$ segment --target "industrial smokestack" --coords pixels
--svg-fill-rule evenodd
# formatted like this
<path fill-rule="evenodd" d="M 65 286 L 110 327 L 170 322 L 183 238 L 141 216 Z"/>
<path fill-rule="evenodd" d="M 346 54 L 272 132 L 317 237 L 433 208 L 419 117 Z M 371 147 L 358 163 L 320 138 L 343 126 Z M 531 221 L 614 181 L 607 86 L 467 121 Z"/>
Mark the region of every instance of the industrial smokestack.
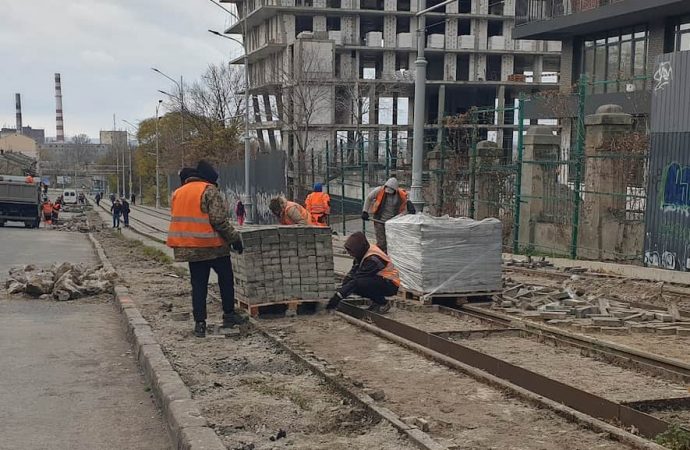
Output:
<path fill-rule="evenodd" d="M 23 132 L 22 118 L 21 103 L 21 96 L 20 92 L 15 94 L 16 104 L 16 131 L 18 134 L 22 134 Z"/>
<path fill-rule="evenodd" d="M 63 112 L 62 99 L 61 82 L 61 78 L 59 73 L 55 73 L 55 86 L 56 108 L 56 140 L 59 142 L 64 142 L 64 133 Z"/>

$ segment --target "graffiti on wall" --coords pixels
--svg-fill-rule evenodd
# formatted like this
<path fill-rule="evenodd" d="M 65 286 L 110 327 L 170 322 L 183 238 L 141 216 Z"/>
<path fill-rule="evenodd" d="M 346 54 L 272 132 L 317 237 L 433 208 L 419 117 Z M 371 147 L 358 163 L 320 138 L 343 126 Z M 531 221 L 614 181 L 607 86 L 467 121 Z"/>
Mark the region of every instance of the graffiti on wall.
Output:
<path fill-rule="evenodd" d="M 662 209 L 666 211 L 685 211 L 690 210 L 690 166 L 682 166 L 674 162 L 665 167 L 659 191 L 662 196 Z"/>

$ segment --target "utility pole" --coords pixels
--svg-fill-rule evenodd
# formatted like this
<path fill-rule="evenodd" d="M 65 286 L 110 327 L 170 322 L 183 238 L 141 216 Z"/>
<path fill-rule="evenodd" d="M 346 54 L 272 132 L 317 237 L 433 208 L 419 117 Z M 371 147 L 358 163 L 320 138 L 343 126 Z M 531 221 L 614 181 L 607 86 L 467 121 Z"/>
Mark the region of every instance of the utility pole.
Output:
<path fill-rule="evenodd" d="M 424 206 L 423 189 L 424 134 L 426 91 L 427 62 L 425 58 L 425 14 L 431 12 L 457 0 L 447 0 L 439 4 L 425 9 L 427 0 L 417 0 L 418 12 L 414 15 L 417 19 L 417 57 L 415 63 L 415 80 L 414 103 L 413 133 L 412 181 L 410 197 L 417 211 L 422 212 Z"/>
<path fill-rule="evenodd" d="M 116 189 L 117 191 L 116 193 L 119 197 L 120 191 L 119 165 L 119 155 L 116 144 L 115 139 L 116 120 L 116 116 L 117 115 L 113 114 L 113 129 L 111 135 L 111 147 L 115 154 L 116 166 Z"/>
<path fill-rule="evenodd" d="M 155 174 L 156 178 L 155 187 L 156 190 L 155 195 L 155 206 L 157 209 L 160 208 L 160 161 L 159 142 L 160 138 L 159 129 L 159 108 L 163 100 L 159 100 L 156 106 L 156 161 Z"/>

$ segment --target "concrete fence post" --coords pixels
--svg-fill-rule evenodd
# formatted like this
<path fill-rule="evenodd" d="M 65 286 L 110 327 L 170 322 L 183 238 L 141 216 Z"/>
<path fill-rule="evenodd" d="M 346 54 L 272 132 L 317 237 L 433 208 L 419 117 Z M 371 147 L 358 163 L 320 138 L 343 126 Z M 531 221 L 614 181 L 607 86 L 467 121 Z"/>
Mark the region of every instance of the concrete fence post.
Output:
<path fill-rule="evenodd" d="M 580 229 L 578 254 L 585 258 L 601 259 L 614 257 L 616 245 L 625 237 L 619 236 L 620 217 L 615 217 L 616 213 L 625 213 L 627 184 L 625 175 L 626 159 L 614 154 L 611 145 L 613 141 L 633 131 L 632 115 L 623 112 L 621 105 L 602 105 L 597 109 L 596 113 L 585 117 L 586 136 L 585 143 L 585 191 Z"/>
<path fill-rule="evenodd" d="M 495 142 L 485 140 L 477 143 L 476 177 L 475 200 L 475 219 L 480 220 L 490 217 L 499 218 L 499 203 L 500 181 L 496 176 L 498 167 L 501 163 L 502 151 Z"/>
<path fill-rule="evenodd" d="M 535 243 L 535 224 L 539 221 L 548 220 L 548 216 L 554 213 L 558 199 L 556 197 L 558 190 L 558 161 L 560 150 L 560 137 L 553 134 L 550 127 L 543 126 L 530 126 L 523 139 L 523 155 L 521 193 L 519 246 L 527 246 Z"/>

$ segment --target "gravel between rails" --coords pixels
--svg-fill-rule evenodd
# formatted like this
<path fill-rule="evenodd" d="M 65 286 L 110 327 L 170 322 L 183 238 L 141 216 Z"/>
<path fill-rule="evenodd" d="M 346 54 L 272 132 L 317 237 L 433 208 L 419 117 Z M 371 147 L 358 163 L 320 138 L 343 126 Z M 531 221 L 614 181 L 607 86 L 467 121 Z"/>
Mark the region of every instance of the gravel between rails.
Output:
<path fill-rule="evenodd" d="M 198 401 L 204 416 L 228 449 L 306 449 L 341 450 L 360 449 L 405 450 L 415 448 L 390 425 L 372 418 L 366 411 L 331 391 L 321 380 L 301 366 L 259 334 L 245 334 L 230 338 L 210 334 L 205 340 L 192 336 L 193 321 L 179 319 L 191 310 L 189 281 L 179 278 L 171 266 L 159 263 L 143 253 L 143 247 L 108 230 L 96 235 L 111 262 L 115 266 L 142 314 L 150 324 L 166 355 Z M 209 305 L 209 324 L 211 328 L 221 322 L 221 310 L 216 302 Z M 287 438 L 273 440 L 281 429 L 286 431 Z M 94 224 L 101 220 L 95 215 L 89 218 Z"/>
<path fill-rule="evenodd" d="M 290 320 L 273 321 L 264 325 L 276 331 L 282 331 L 293 341 L 328 361 L 352 379 L 361 381 L 365 387 L 383 391 L 386 397 L 381 403 L 403 417 L 407 416 L 424 418 L 430 423 L 430 437 L 450 447 L 482 449 L 615 449 L 627 447 L 569 422 L 548 411 L 533 407 L 439 364 L 430 361 L 417 354 L 364 331 L 334 316 L 318 317 L 301 316 Z"/>

